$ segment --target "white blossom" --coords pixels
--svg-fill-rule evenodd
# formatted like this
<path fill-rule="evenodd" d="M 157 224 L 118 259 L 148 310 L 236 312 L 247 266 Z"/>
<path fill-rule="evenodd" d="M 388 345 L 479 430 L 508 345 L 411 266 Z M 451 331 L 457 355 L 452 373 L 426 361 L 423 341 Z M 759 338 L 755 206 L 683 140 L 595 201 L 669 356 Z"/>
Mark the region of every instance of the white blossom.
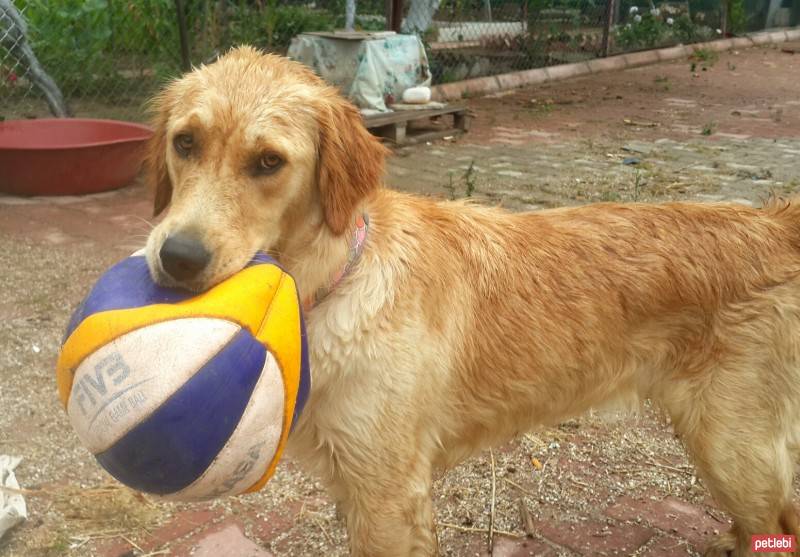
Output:
<path fill-rule="evenodd" d="M 638 11 L 638 7 L 636 6 L 632 6 L 629 11 L 630 14 L 636 14 Z"/>
<path fill-rule="evenodd" d="M 668 19 L 667 17 L 666 23 L 671 26 L 672 25 L 674 24 L 674 19 L 670 17 Z"/>
<path fill-rule="evenodd" d="M 634 16 L 634 20 L 637 24 L 638 23 L 642 21 L 642 16 L 637 14 L 637 15 Z"/>
<path fill-rule="evenodd" d="M 716 29 L 716 33 L 719 35 L 723 34 L 722 33 L 721 29 Z"/>
<path fill-rule="evenodd" d="M 656 17 L 660 16 L 660 9 L 656 8 L 654 8 L 650 10 L 650 14 Z"/>

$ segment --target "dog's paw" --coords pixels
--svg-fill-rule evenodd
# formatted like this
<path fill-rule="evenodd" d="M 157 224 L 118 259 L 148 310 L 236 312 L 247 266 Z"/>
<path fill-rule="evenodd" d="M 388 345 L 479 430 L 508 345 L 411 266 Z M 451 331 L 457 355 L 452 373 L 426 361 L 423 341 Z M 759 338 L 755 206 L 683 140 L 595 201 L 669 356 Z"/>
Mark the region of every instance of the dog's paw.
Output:
<path fill-rule="evenodd" d="M 721 534 L 713 538 L 708 545 L 703 555 L 705 557 L 732 557 L 736 548 L 736 536 L 731 532 L 726 532 L 728 533 Z"/>

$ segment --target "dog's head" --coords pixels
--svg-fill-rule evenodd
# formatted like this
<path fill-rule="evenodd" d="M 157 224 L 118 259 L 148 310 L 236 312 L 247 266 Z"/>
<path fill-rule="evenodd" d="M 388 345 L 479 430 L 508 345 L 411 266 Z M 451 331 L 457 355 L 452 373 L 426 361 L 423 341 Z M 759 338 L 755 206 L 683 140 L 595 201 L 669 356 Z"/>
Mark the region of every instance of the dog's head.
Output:
<path fill-rule="evenodd" d="M 164 219 L 149 235 L 146 252 L 152 275 L 159 283 L 203 290 L 241 269 L 258 249 L 280 254 L 287 246 L 309 241 L 320 234 L 342 235 L 350 228 L 357 206 L 382 182 L 385 148 L 364 127 L 358 110 L 304 66 L 279 56 L 263 54 L 244 46 L 168 85 L 154 100 L 154 133 L 145 167 L 148 180 L 155 191 L 155 215 L 169 208 Z"/>

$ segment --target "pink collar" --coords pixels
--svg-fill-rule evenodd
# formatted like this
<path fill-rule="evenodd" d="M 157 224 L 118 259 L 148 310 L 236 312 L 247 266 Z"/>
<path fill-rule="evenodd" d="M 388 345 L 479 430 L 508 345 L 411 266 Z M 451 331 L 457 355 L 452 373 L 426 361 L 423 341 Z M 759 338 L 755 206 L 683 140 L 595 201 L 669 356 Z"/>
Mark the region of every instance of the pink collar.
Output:
<path fill-rule="evenodd" d="M 353 232 L 348 255 L 348 259 L 343 269 L 337 272 L 332 278 L 329 285 L 320 287 L 313 295 L 306 299 L 303 305 L 305 311 L 308 311 L 322 302 L 350 272 L 359 258 L 363 250 L 367 237 L 369 226 L 369 216 L 365 214 L 358 217 L 356 221 L 356 227 Z"/>

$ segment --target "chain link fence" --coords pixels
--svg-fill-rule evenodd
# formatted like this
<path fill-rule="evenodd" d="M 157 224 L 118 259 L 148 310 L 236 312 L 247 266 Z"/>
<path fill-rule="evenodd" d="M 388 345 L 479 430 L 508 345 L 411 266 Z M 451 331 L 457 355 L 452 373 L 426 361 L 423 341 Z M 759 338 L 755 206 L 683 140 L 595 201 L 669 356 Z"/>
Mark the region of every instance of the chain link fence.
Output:
<path fill-rule="evenodd" d="M 437 5 L 435 0 L 409 0 L 402 30 L 417 32 L 425 40 L 435 84 L 585 60 L 611 54 L 705 41 L 727 35 L 800 24 L 800 0 L 494 0 L 442 0 Z"/>
<path fill-rule="evenodd" d="M 59 87 L 71 115 L 139 120 L 143 118 L 146 101 L 161 84 L 191 65 L 210 61 L 233 45 L 247 43 L 270 51 L 285 52 L 293 35 L 307 31 L 333 30 L 344 25 L 344 0 L 317 0 L 313 3 L 288 0 L 184 0 L 12 0 L 1 0 L 14 7 L 27 24 L 26 40 L 21 39 L 22 35 L 9 12 L 0 9 L 0 118 L 44 117 L 50 113 L 31 72 L 31 62 L 21 45 L 27 43 L 41 66 Z M 371 7 L 367 1 L 355 23 L 365 28 L 384 28 L 383 4 L 382 0 Z M 181 22 L 185 31 L 185 42 L 181 42 Z"/>
<path fill-rule="evenodd" d="M 425 3 L 412 0 L 403 26 L 420 34 L 427 47 L 434 83 L 442 83 L 557 64 L 575 62 L 599 56 L 603 49 L 603 32 L 606 19 L 607 1 L 600 0 L 444 0 L 431 18 L 421 5 Z"/>
<path fill-rule="evenodd" d="M 162 83 L 190 65 L 210 61 L 233 44 L 248 43 L 270 51 L 285 53 L 292 37 L 302 32 L 339 30 L 349 23 L 357 30 L 383 30 L 396 12 L 402 16 L 400 31 L 419 34 L 426 48 L 434 84 L 576 61 L 621 52 L 708 40 L 721 35 L 800 24 L 800 0 L 405 0 L 402 4 L 389 0 L 0 0 L 0 118 L 43 117 L 56 112 L 59 90 L 66 110 L 71 115 L 142 120 L 146 101 Z M 22 34 L 9 6 L 27 23 L 27 32 Z"/>
<path fill-rule="evenodd" d="M 27 23 L 26 43 L 40 65 L 58 86 L 70 114 L 127 119 L 140 119 L 143 102 L 165 77 L 176 74 L 180 66 L 174 5 L 169 1 L 62 0 L 57 2 L 45 0 L 24 0 L 13 3 Z M 48 107 L 41 102 L 41 92 L 31 71 L 32 61 L 20 46 L 20 35 L 10 19 L 10 12 L 0 12 L 0 37 L 6 35 L 6 40 L 0 41 L 0 115 L 8 118 L 45 116 Z M 16 35 L 14 42 L 7 40 Z"/>

